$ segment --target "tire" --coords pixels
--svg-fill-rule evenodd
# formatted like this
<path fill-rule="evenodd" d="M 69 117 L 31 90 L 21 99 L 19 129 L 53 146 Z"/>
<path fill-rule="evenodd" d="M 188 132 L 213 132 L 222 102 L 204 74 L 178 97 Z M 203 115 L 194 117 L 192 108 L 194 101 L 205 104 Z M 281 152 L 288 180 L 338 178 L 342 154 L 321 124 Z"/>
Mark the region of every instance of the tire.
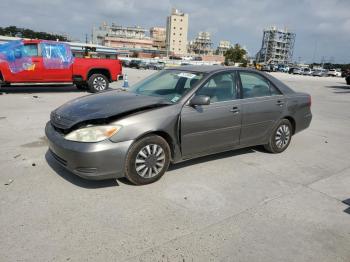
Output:
<path fill-rule="evenodd" d="M 76 83 L 75 86 L 76 86 L 78 90 L 87 90 L 88 89 L 88 85 L 85 83 Z"/>
<path fill-rule="evenodd" d="M 132 183 L 136 185 L 144 185 L 152 183 L 160 179 L 164 174 L 168 168 L 170 161 L 170 157 L 171 155 L 169 146 L 167 142 L 160 136 L 153 135 L 142 138 L 134 143 L 129 150 L 126 160 L 125 169 L 125 175 L 128 180 Z"/>
<path fill-rule="evenodd" d="M 287 149 L 291 141 L 293 131 L 292 126 L 289 120 L 285 119 L 282 119 L 274 129 L 270 137 L 268 144 L 264 145 L 265 150 L 266 150 L 271 153 L 281 153 Z"/>
<path fill-rule="evenodd" d="M 94 93 L 100 92 L 108 89 L 109 87 L 109 81 L 106 76 L 105 76 L 101 74 L 94 74 L 92 75 L 91 75 L 88 81 L 88 87 L 91 92 Z"/>
<path fill-rule="evenodd" d="M 350 76 L 348 76 L 347 75 L 346 80 L 347 85 L 350 85 Z"/>

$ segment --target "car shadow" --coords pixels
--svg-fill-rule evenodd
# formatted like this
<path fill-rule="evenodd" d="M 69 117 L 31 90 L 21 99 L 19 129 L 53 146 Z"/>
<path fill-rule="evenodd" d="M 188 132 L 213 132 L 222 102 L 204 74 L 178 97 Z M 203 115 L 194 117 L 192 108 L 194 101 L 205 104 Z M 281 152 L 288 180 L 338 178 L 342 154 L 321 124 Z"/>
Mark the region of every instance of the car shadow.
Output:
<path fill-rule="evenodd" d="M 0 94 L 5 94 L 26 93 L 45 93 L 56 92 L 61 93 L 65 92 L 86 93 L 88 92 L 85 90 L 81 90 L 77 89 L 74 85 L 70 84 L 65 84 L 67 85 L 13 85 L 6 87 L 1 87 L 0 90 Z"/>
<path fill-rule="evenodd" d="M 350 93 L 350 85 L 344 85 L 342 86 L 327 86 L 325 87 L 331 89 L 336 90 L 332 93 L 336 93 L 340 94 L 345 93 Z"/>
<path fill-rule="evenodd" d="M 77 186 L 88 189 L 95 189 L 102 188 L 119 186 L 118 182 L 114 179 L 97 181 L 83 179 L 76 175 L 70 172 L 56 162 L 56 161 L 52 156 L 48 149 L 45 155 L 45 158 L 48 164 L 52 169 L 57 174 L 64 179 L 69 182 Z"/>
<path fill-rule="evenodd" d="M 228 158 L 240 155 L 251 153 L 262 150 L 261 148 L 257 147 L 253 147 L 249 148 L 246 148 L 235 150 L 228 151 L 205 156 L 189 160 L 175 164 L 171 164 L 169 167 L 168 171 L 176 170 L 182 168 L 199 164 L 206 162 L 214 161 L 220 159 Z"/>

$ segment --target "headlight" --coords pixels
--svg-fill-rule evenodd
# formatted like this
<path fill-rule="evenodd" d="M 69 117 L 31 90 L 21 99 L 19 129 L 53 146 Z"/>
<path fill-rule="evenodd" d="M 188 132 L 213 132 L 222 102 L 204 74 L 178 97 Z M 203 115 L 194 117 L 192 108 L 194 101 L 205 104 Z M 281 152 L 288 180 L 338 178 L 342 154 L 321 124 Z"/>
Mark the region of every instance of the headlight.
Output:
<path fill-rule="evenodd" d="M 98 142 L 106 139 L 111 137 L 118 132 L 121 128 L 121 126 L 113 125 L 105 125 L 103 126 L 92 126 L 86 127 L 73 131 L 65 136 L 65 139 L 72 141 L 83 142 Z"/>

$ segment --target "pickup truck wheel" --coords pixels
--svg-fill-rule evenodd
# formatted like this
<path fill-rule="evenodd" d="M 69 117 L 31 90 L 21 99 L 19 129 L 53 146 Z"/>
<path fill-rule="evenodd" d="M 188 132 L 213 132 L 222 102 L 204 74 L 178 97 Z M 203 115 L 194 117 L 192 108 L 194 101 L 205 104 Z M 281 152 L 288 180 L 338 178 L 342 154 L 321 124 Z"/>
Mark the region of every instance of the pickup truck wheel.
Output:
<path fill-rule="evenodd" d="M 101 74 L 94 74 L 92 75 L 91 75 L 88 81 L 88 86 L 90 91 L 94 93 L 102 91 L 107 90 L 109 86 L 109 82 L 106 76 L 105 76 Z"/>
<path fill-rule="evenodd" d="M 282 119 L 277 126 L 273 131 L 269 140 L 269 143 L 266 145 L 264 145 L 265 150 L 266 150 L 271 153 L 280 153 L 287 149 L 291 141 L 292 133 L 292 127 L 290 122 L 286 119 Z"/>

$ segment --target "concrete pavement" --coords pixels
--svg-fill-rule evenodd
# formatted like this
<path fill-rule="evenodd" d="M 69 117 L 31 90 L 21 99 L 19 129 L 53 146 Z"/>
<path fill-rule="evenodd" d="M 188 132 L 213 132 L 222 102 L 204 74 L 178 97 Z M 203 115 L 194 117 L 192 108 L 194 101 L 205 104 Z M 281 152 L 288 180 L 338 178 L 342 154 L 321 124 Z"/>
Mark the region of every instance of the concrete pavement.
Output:
<path fill-rule="evenodd" d="M 257 148 L 244 149 L 201 158 L 172 166 L 161 180 L 151 185 L 139 187 L 130 185 L 126 180 L 93 182 L 80 179 L 55 164 L 47 153 L 47 146 L 44 134 L 44 127 L 51 111 L 66 101 L 86 94 L 71 86 L 59 87 L 25 87 L 7 88 L 0 96 L 0 261 L 299 261 L 350 261 L 350 206 L 342 202 L 350 198 L 350 89 L 342 78 L 320 78 L 274 73 L 274 75 L 298 91 L 309 92 L 312 96 L 312 109 L 314 118 L 310 128 L 294 137 L 288 150 L 278 155 L 268 154 Z M 148 75 L 152 71 L 127 69 L 130 85 Z M 112 85 L 121 87 L 121 81 Z"/>

